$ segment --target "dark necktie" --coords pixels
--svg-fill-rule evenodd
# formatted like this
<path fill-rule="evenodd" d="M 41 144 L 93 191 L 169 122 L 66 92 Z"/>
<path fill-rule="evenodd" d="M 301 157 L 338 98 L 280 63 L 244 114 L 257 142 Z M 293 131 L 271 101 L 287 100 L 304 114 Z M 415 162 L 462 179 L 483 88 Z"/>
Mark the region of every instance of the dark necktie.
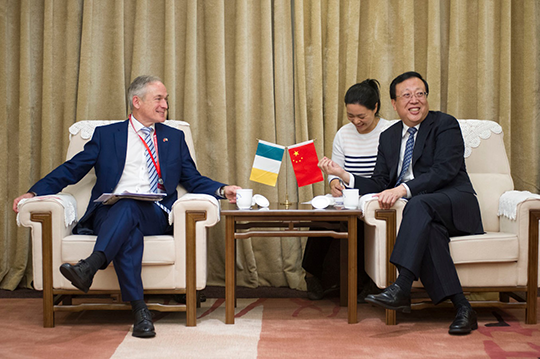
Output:
<path fill-rule="evenodd" d="M 411 162 L 414 146 L 414 136 L 417 130 L 415 127 L 412 127 L 408 129 L 409 136 L 407 140 L 406 145 L 405 152 L 403 160 L 402 167 L 400 174 L 396 183 L 396 187 L 398 186 L 402 183 L 403 179 L 403 178 L 409 167 Z"/>

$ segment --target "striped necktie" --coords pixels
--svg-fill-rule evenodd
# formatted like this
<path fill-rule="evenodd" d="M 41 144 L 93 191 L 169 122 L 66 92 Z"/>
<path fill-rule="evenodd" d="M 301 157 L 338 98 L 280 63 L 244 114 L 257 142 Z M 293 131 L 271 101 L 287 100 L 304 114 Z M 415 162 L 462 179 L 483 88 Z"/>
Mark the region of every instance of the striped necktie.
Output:
<path fill-rule="evenodd" d="M 157 189 L 158 179 L 158 175 L 156 167 L 152 158 L 157 162 L 158 161 L 154 144 L 152 137 L 152 128 L 144 127 L 140 130 L 145 134 L 144 139 L 152 155 L 151 157 L 149 151 L 145 151 L 146 162 L 149 176 L 150 186 L 150 191 L 153 193 L 158 193 L 158 187 Z M 164 211 L 168 214 L 171 213 L 169 209 L 157 201 L 155 203 Z"/>
<path fill-rule="evenodd" d="M 414 136 L 417 130 L 415 127 L 412 127 L 408 129 L 409 136 L 407 140 L 406 145 L 405 152 L 403 160 L 402 167 L 400 174 L 396 183 L 396 187 L 398 186 L 402 183 L 403 179 L 403 178 L 409 167 L 411 162 L 414 146 Z"/>
<path fill-rule="evenodd" d="M 158 174 L 152 158 L 157 161 L 155 147 L 152 138 L 151 134 L 153 129 L 148 127 L 144 127 L 140 130 L 145 134 L 144 139 L 151 153 L 151 157 L 149 151 L 145 151 L 146 162 L 149 176 L 150 184 L 150 191 L 153 193 L 157 193 Z"/>

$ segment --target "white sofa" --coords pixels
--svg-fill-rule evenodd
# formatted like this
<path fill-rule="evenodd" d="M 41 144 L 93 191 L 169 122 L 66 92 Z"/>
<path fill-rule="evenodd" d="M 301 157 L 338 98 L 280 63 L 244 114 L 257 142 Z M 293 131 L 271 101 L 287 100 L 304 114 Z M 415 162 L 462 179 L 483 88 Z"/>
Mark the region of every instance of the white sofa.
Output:
<path fill-rule="evenodd" d="M 44 327 L 54 327 L 54 312 L 59 311 L 78 311 L 92 309 L 130 309 L 129 304 L 122 303 L 104 304 L 74 304 L 70 298 L 84 294 L 75 288 L 61 275 L 59 268 L 62 263 L 68 262 L 74 264 L 91 254 L 96 237 L 89 235 L 73 235 L 71 232 L 76 222 L 85 212 L 95 180 L 95 175 L 93 170 L 78 183 L 65 189 L 59 195 L 35 197 L 20 204 L 18 220 L 21 225 L 32 228 L 33 282 L 35 289 L 44 291 Z M 185 194 L 186 190 L 178 186 L 179 198 L 172 208 L 171 218 L 174 228 L 174 235 L 146 236 L 142 273 L 145 294 L 186 294 L 186 305 L 180 304 L 164 305 L 160 303 L 148 303 L 148 307 L 153 310 L 170 311 L 186 311 L 186 325 L 191 326 L 196 325 L 196 290 L 202 290 L 206 285 L 206 246 L 207 228 L 216 224 L 219 220 L 220 204 L 214 197 L 206 195 Z M 90 139 L 96 126 L 110 123 L 113 121 L 80 121 L 70 127 L 70 142 L 67 155 L 68 159 L 83 149 L 84 144 Z M 89 294 L 114 294 L 118 298 L 119 288 L 116 274 L 112 265 L 96 274 Z M 190 128 L 187 122 L 168 120 L 166 124 L 184 131 L 187 144 L 195 161 L 195 155 Z"/>
<path fill-rule="evenodd" d="M 465 156 L 466 166 L 479 200 L 485 234 L 451 238 L 450 250 L 465 292 L 501 292 L 496 301 L 487 301 L 473 302 L 473 306 L 499 306 L 508 305 L 526 309 L 525 322 L 529 324 L 536 323 L 536 312 L 538 280 L 538 222 L 540 218 L 540 195 L 514 190 L 509 163 L 504 146 L 502 128 L 496 123 L 491 121 L 469 120 L 459 120 L 465 142 Z M 385 288 L 396 279 L 396 270 L 389 260 L 401 219 L 403 209 L 406 202 L 402 199 L 390 210 L 385 211 L 380 209 L 376 200 L 368 200 L 364 208 L 365 234 L 365 261 L 366 271 L 380 288 Z M 386 310 L 386 324 L 396 324 L 395 311 Z M 416 304 L 413 299 L 413 310 L 425 307 L 426 303 L 421 301 Z"/>

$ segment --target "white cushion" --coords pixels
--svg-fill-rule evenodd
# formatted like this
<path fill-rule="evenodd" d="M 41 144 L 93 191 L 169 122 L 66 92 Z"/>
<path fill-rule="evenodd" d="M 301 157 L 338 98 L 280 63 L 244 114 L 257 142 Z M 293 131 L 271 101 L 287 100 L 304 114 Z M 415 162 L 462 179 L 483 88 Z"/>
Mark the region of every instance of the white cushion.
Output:
<path fill-rule="evenodd" d="M 517 262 L 519 255 L 519 245 L 517 235 L 509 233 L 497 232 L 487 232 L 486 234 L 480 235 L 472 235 L 455 237 L 451 237 L 450 250 L 453 260 L 456 265 L 468 263 L 510 262 Z"/>
<path fill-rule="evenodd" d="M 173 236 L 165 235 L 157 236 L 144 236 L 144 248 L 142 265 L 171 265 L 175 263 L 175 245 Z M 82 258 L 85 258 L 92 253 L 97 237 L 90 235 L 71 235 L 63 238 L 61 249 L 62 253 L 61 257 L 63 262 L 75 264 Z"/>

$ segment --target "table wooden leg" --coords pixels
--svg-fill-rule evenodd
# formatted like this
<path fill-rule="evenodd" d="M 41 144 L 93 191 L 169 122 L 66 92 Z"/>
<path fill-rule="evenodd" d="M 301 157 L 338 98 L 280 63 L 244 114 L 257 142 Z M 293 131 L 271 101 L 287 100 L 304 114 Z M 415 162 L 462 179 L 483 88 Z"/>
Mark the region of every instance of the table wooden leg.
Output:
<path fill-rule="evenodd" d="M 357 218 L 354 214 L 348 217 L 348 323 L 351 324 L 357 323 L 357 252 Z"/>
<path fill-rule="evenodd" d="M 344 307 L 348 307 L 348 244 L 348 240 L 340 239 L 340 306 Z"/>
<path fill-rule="evenodd" d="M 225 324 L 234 324 L 235 293 L 235 267 L 236 257 L 234 232 L 235 220 L 233 216 L 226 216 L 225 262 L 225 305 L 226 313 Z"/>
<path fill-rule="evenodd" d="M 537 310 L 538 266 L 539 229 L 540 211 L 538 210 L 530 210 L 529 223 L 529 233 L 528 266 L 528 273 L 526 309 L 526 324 L 537 324 Z"/>

